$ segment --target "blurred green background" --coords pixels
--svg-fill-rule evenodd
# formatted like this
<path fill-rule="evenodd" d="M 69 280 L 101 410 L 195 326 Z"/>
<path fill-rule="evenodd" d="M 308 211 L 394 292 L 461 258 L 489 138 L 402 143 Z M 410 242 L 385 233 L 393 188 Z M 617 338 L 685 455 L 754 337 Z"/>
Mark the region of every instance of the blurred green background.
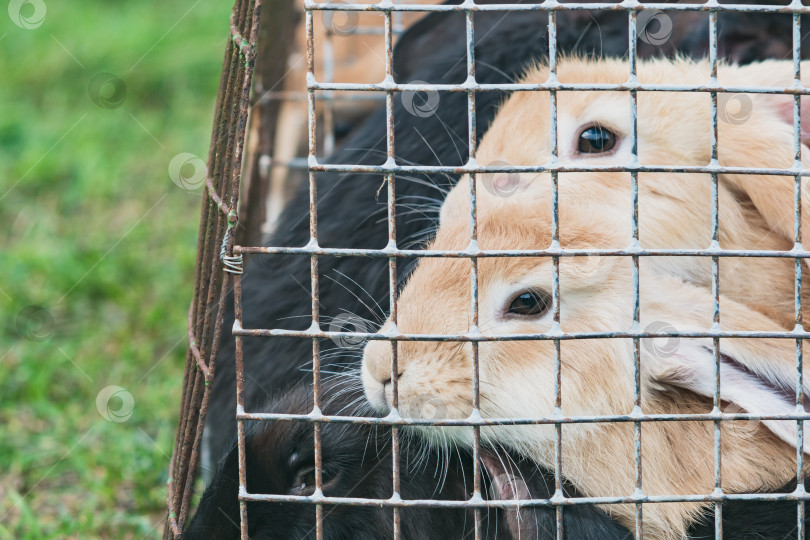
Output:
<path fill-rule="evenodd" d="M 174 437 L 186 343 L 185 319 L 192 292 L 197 229 L 202 192 L 196 178 L 183 189 L 170 179 L 169 165 L 177 154 L 190 153 L 206 160 L 220 70 L 227 40 L 231 2 L 220 0 L 110 2 L 106 0 L 15 0 L 0 2 L 0 225 L 0 307 L 3 325 L 0 335 L 0 538 L 159 538 L 166 496 L 167 467 Z"/>

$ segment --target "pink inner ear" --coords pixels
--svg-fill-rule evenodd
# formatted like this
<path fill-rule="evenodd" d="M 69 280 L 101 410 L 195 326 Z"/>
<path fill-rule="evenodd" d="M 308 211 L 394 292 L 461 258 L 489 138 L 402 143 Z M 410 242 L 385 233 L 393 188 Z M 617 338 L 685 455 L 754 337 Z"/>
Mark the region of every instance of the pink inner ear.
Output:
<path fill-rule="evenodd" d="M 781 96 L 767 94 L 763 94 L 766 100 L 771 101 L 778 117 L 788 124 L 794 126 L 794 108 L 793 101 Z M 810 99 L 806 96 L 801 97 L 801 140 L 803 144 L 810 146 Z"/>
<path fill-rule="evenodd" d="M 769 374 L 767 368 L 768 359 L 751 357 L 742 344 L 725 348 L 721 354 L 720 381 L 721 400 L 735 404 L 740 408 L 754 415 L 791 414 L 796 410 L 794 389 L 788 377 L 782 377 L 773 369 Z M 702 344 L 697 340 L 686 339 L 682 341 L 676 353 L 666 358 L 647 357 L 645 361 L 659 364 L 653 368 L 658 370 L 657 379 L 662 382 L 681 387 L 707 397 L 713 397 L 715 388 L 714 369 L 714 358 L 711 348 Z M 762 420 L 763 425 L 787 443 L 795 447 L 798 443 L 796 420 Z M 810 437 L 804 437 L 804 446 L 805 453 L 810 453 Z M 761 369 L 752 369 L 757 363 Z"/>
<path fill-rule="evenodd" d="M 525 500 L 533 497 L 521 476 L 519 470 L 513 468 L 511 463 L 507 465 L 497 456 L 485 451 L 480 455 L 491 481 L 491 487 L 490 496 L 495 500 Z M 535 516 L 532 508 L 507 508 L 503 510 L 506 519 L 506 523 L 512 538 L 536 538 L 540 537 Z"/>

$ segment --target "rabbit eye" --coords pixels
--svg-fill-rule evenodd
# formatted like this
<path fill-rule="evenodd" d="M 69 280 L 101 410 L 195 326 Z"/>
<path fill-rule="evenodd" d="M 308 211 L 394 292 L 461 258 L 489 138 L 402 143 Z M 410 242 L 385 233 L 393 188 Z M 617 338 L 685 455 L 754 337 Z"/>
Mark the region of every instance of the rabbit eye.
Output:
<path fill-rule="evenodd" d="M 309 467 L 301 471 L 300 470 L 296 476 L 295 474 L 295 481 L 293 485 L 302 491 L 308 488 L 315 488 L 315 467 Z"/>
<path fill-rule="evenodd" d="M 508 308 L 507 313 L 512 315 L 516 315 L 522 317 L 535 317 L 544 314 L 551 306 L 551 298 L 547 294 L 537 291 L 525 291 L 516 296 L 511 302 Z"/>
<path fill-rule="evenodd" d="M 315 476 L 315 469 L 312 464 L 308 464 L 297 471 L 290 490 L 296 494 L 306 494 L 314 492 L 316 483 Z M 322 490 L 330 486 L 331 481 L 335 479 L 335 475 L 332 475 L 325 467 L 321 472 L 322 480 Z"/>
<path fill-rule="evenodd" d="M 616 134 L 603 127 L 596 124 L 585 129 L 580 133 L 578 141 L 578 152 L 584 154 L 599 154 L 609 152 L 615 147 L 616 141 Z"/>
<path fill-rule="evenodd" d="M 292 485 L 293 490 L 301 492 L 309 490 L 310 491 L 314 490 L 315 486 L 315 467 L 310 465 L 298 471 L 295 476 Z"/>

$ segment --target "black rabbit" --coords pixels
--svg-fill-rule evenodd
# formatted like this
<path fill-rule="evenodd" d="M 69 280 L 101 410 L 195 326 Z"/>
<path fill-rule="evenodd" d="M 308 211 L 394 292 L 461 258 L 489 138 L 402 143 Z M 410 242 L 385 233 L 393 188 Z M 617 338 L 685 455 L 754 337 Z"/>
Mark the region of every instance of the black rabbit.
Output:
<path fill-rule="evenodd" d="M 322 482 L 324 496 L 388 499 L 392 494 L 391 427 L 335 423 L 321 424 Z M 254 422 L 248 426 L 246 440 L 246 477 L 248 493 L 311 495 L 314 490 L 314 439 L 312 423 L 304 421 Z M 467 453 L 432 450 L 402 434 L 400 459 L 400 493 L 403 499 L 466 500 L 472 495 L 472 458 Z M 229 451 L 213 481 L 204 493 L 195 517 L 184 535 L 187 540 L 202 538 L 239 538 L 238 453 L 235 447 Z M 481 461 L 485 471 L 482 495 L 489 499 L 548 498 L 553 494 L 554 478 L 540 472 L 531 462 L 489 454 Z M 315 506 L 311 503 L 247 502 L 250 538 L 298 539 L 315 538 Z M 393 512 L 390 507 L 370 506 L 324 505 L 323 514 L 324 539 L 379 539 L 393 537 Z M 401 512 L 401 538 L 406 539 L 458 539 L 474 537 L 474 511 L 461 508 L 402 508 Z M 490 508 L 482 510 L 482 538 L 556 538 L 555 511 L 546 505 L 518 510 Z M 564 509 L 565 538 L 584 540 L 630 539 L 629 533 L 592 506 L 577 506 Z M 368 413 L 359 384 L 324 383 L 322 397 L 324 414 L 359 415 Z M 306 415 L 312 410 L 313 400 L 310 384 L 298 384 L 263 410 Z"/>

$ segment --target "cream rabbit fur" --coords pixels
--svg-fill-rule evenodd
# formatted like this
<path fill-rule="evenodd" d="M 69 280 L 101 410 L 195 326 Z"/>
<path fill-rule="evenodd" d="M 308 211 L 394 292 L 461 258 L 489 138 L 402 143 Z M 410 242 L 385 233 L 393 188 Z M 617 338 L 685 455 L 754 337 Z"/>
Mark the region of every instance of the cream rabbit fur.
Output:
<path fill-rule="evenodd" d="M 480 343 L 480 411 L 483 417 L 550 416 L 554 411 L 554 343 L 547 340 Z M 719 185 L 719 244 L 725 249 L 793 249 L 793 176 L 721 175 Z M 478 244 L 481 249 L 546 249 L 551 243 L 551 182 L 548 174 L 522 174 L 516 179 L 496 174 L 477 177 Z M 631 244 L 630 173 L 589 172 L 559 174 L 559 241 L 562 248 L 625 248 Z M 628 257 L 592 256 L 560 259 L 560 328 L 567 333 L 630 330 L 633 306 L 632 262 Z M 561 340 L 562 415 L 624 414 L 633 411 L 633 347 L 630 339 Z M 766 414 L 795 412 L 795 339 L 721 339 L 721 395 L 728 408 Z M 707 248 L 711 240 L 710 175 L 682 173 L 640 173 L 639 178 L 639 241 L 644 248 Z M 722 330 L 780 330 L 794 328 L 794 261 L 774 258 L 720 258 Z M 407 417 L 429 417 L 435 409 L 422 407 L 427 395 L 442 400 L 441 417 L 467 418 L 472 412 L 472 345 L 404 340 L 398 343 L 399 413 Z M 641 165 L 707 165 L 710 161 L 710 98 L 708 93 L 638 92 L 638 155 Z M 564 164 L 627 164 L 630 160 L 630 99 L 627 92 L 562 92 L 558 92 L 558 161 Z M 642 427 L 643 490 L 646 495 L 707 494 L 714 490 L 712 422 L 647 422 Z M 646 413 L 711 412 L 714 362 L 711 339 L 680 339 L 664 347 L 641 340 L 641 408 Z M 389 319 L 382 330 L 413 334 L 467 334 L 471 329 L 469 260 L 430 257 L 421 261 L 399 296 L 396 328 Z M 681 331 L 710 329 L 712 322 L 711 259 L 707 257 L 640 257 L 640 329 L 658 321 Z M 722 428 L 722 488 L 729 493 L 778 489 L 796 476 L 796 425 L 795 421 L 725 422 Z M 563 475 L 587 496 L 620 496 L 634 493 L 633 423 L 565 424 L 562 429 Z M 792 97 L 761 94 L 736 99 L 744 106 L 736 117 L 719 122 L 719 163 L 726 166 L 787 168 L 793 165 Z M 535 317 L 516 317 L 508 313 L 511 300 L 528 290 L 551 298 L 552 274 L 551 258 L 484 258 L 479 259 L 479 331 L 486 335 L 542 332 L 552 330 L 552 308 Z M 478 148 L 477 163 L 543 164 L 550 160 L 548 92 L 519 92 L 508 99 Z M 555 462 L 553 425 L 482 427 L 482 441 L 506 445 L 551 468 Z M 469 177 L 463 177 L 444 202 L 433 249 L 462 250 L 470 246 Z M 644 504 L 644 534 L 663 539 L 682 537 L 706 506 L 702 503 Z M 391 345 L 385 341 L 371 341 L 364 351 L 362 373 L 367 398 L 382 411 L 391 405 Z M 704 84 L 710 79 L 708 62 L 681 59 L 638 62 L 638 78 L 641 83 Z M 622 83 L 628 79 L 628 63 L 618 60 L 594 60 L 561 59 L 557 76 L 562 83 Z M 793 83 L 791 62 L 770 61 L 746 66 L 720 66 L 720 84 L 789 86 Z M 581 154 L 576 148 L 580 131 L 595 123 L 616 134 L 616 150 L 604 155 Z M 472 444 L 469 428 L 445 428 L 441 438 L 433 427 L 424 430 L 439 445 L 448 435 L 461 444 Z M 608 504 L 604 507 L 625 525 L 632 526 L 634 507 Z M 549 79 L 547 67 L 531 68 L 523 81 L 535 83 Z"/>

